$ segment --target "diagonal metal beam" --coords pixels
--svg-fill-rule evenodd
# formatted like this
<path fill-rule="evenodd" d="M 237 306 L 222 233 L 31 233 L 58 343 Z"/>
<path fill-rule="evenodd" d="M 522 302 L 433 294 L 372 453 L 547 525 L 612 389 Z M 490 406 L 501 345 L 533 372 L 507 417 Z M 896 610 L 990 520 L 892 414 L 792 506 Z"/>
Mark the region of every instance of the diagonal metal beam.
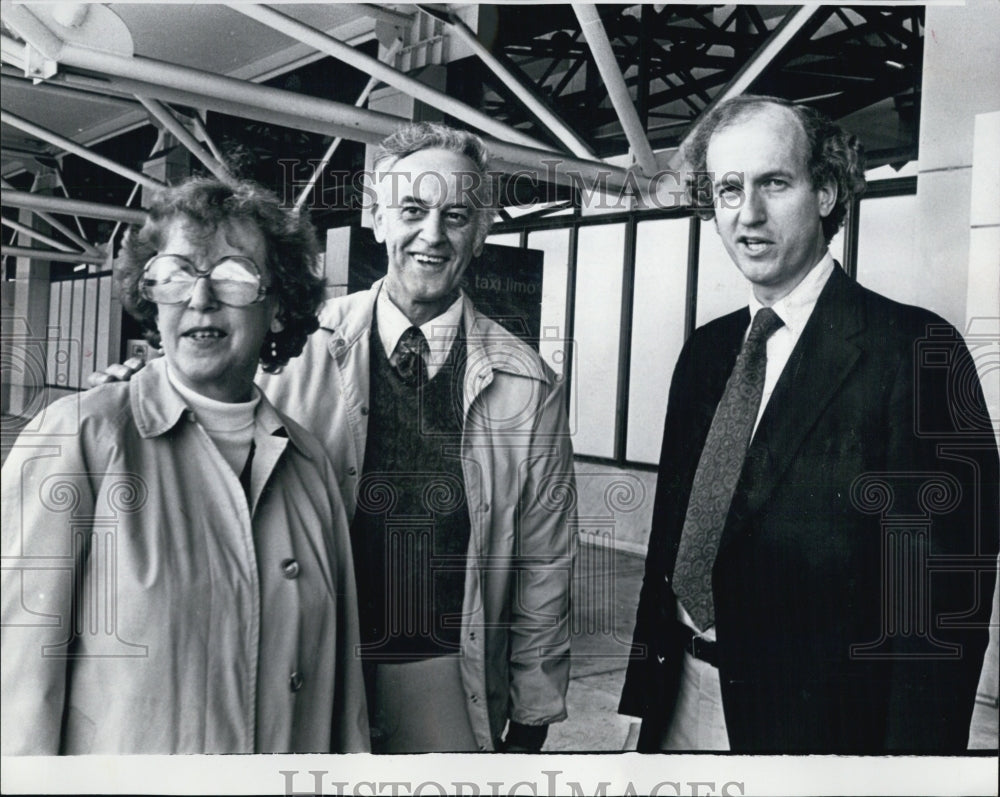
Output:
<path fill-rule="evenodd" d="M 327 166 L 344 138 L 338 136 L 333 140 L 295 201 L 295 208 L 301 209 L 322 172 Z M 355 103 L 355 107 L 361 107 L 365 105 L 371 92 L 377 84 L 377 79 L 373 75 L 367 83 Z M 386 53 L 386 59 L 391 61 L 402 45 L 401 39 L 396 39 Z"/>
<path fill-rule="evenodd" d="M 88 253 L 80 253 L 25 247 L 2 245 L 0 249 L 0 256 L 5 257 L 12 256 L 57 262 L 78 263 L 104 263 L 105 257 L 94 258 Z"/>
<path fill-rule="evenodd" d="M 140 95 L 136 95 L 136 99 L 143 105 L 151 116 L 157 121 L 197 158 L 217 179 L 223 182 L 231 181 L 232 177 L 226 167 L 207 152 L 184 125 L 175 118 L 169 109 L 156 100 Z"/>
<path fill-rule="evenodd" d="M 164 185 L 156 180 L 122 165 L 58 134 L 8 111 L 0 111 L 0 121 L 31 135 L 41 139 L 70 153 L 78 156 L 134 182 L 139 182 L 151 188 L 160 188 Z"/>
<path fill-rule="evenodd" d="M 743 93 L 772 63 L 782 51 L 806 25 L 813 16 L 823 8 L 820 6 L 800 6 L 789 11 L 763 44 L 741 68 L 731 80 L 701 112 L 699 120 L 725 100 Z M 684 162 L 684 148 L 697 124 L 697 119 L 670 159 L 669 167 L 677 170 Z"/>
<path fill-rule="evenodd" d="M 518 99 L 570 152 L 579 157 L 595 157 L 594 153 L 586 143 L 555 113 L 538 97 L 533 87 L 527 85 L 521 80 L 485 46 L 463 21 L 450 12 L 446 13 L 430 8 L 425 5 L 417 5 L 420 9 L 433 18 L 441 21 L 478 56 L 483 63 L 511 90 Z"/>
<path fill-rule="evenodd" d="M 74 251 L 71 247 L 36 230 L 31 227 L 12 220 L 5 217 L 0 217 L 0 223 L 28 237 L 46 244 L 60 251 L 69 252 Z"/>
<path fill-rule="evenodd" d="M 272 8 L 252 3 L 229 3 L 229 8 L 365 72 L 374 77 L 446 113 L 470 124 L 500 139 L 539 149 L 549 149 L 546 145 L 447 95 L 318 30 Z"/>
<path fill-rule="evenodd" d="M 77 200 L 8 189 L 0 190 L 0 204 L 15 207 L 78 215 L 89 218 L 123 221 L 130 224 L 143 224 L 146 218 L 146 212 L 83 200 Z"/>
<path fill-rule="evenodd" d="M 614 54 L 596 6 L 582 3 L 573 3 L 572 7 L 582 27 L 583 33 L 591 49 L 596 64 L 607 89 L 610 98 L 640 169 L 647 175 L 654 175 L 657 169 L 655 157 Z"/>

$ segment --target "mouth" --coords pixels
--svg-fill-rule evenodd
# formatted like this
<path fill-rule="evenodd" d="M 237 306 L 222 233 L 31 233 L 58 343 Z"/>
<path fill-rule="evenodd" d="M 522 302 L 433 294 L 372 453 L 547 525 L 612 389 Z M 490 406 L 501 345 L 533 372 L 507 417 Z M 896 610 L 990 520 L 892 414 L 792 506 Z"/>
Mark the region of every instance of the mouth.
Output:
<path fill-rule="evenodd" d="M 228 333 L 216 327 L 196 327 L 183 332 L 181 337 L 189 339 L 196 342 L 206 342 L 219 340 L 227 336 Z"/>
<path fill-rule="evenodd" d="M 767 239 L 757 237 L 745 236 L 739 236 L 738 243 L 751 255 L 759 255 L 766 251 L 768 247 L 772 245 L 773 242 Z"/>
<path fill-rule="evenodd" d="M 449 261 L 448 257 L 442 255 L 438 255 L 416 252 L 411 252 L 410 255 L 413 260 L 420 265 L 432 268 L 441 266 L 445 264 Z"/>

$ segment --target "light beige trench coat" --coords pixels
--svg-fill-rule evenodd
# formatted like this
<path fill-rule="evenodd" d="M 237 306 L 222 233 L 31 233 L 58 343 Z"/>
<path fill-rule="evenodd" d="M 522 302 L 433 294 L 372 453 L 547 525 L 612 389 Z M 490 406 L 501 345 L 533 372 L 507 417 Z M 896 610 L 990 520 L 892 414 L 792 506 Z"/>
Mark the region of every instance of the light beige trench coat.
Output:
<path fill-rule="evenodd" d="M 165 363 L 158 359 L 125 384 L 108 385 L 56 402 L 45 410 L 38 426 L 22 434 L 3 469 L 2 682 L 2 750 L 4 754 L 106 753 L 219 753 L 367 751 L 368 731 L 358 645 L 357 607 L 348 529 L 339 493 L 331 489 L 331 468 L 317 441 L 262 400 L 255 419 L 251 507 L 237 478 L 166 378 Z"/>
<path fill-rule="evenodd" d="M 570 537 L 575 521 L 575 487 L 571 443 L 562 385 L 533 349 L 476 310 L 465 296 L 462 319 L 467 341 L 467 365 L 462 399 L 465 419 L 460 453 L 471 523 L 461 630 L 461 670 L 472 728 L 481 750 L 494 750 L 508 718 L 527 725 L 549 724 L 566 718 L 565 697 L 569 677 L 571 556 Z M 303 355 L 291 361 L 282 375 L 257 379 L 276 405 L 319 437 L 334 465 L 349 516 L 353 516 L 366 443 L 371 348 L 370 331 L 380 280 L 369 290 L 329 300 L 320 315 L 320 329 L 309 338 Z"/>

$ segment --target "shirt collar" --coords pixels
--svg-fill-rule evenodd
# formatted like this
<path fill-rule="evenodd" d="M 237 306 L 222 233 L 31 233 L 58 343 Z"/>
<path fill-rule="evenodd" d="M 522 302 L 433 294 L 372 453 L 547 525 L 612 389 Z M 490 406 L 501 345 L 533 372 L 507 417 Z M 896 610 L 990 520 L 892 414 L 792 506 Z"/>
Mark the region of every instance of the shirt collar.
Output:
<path fill-rule="evenodd" d="M 835 266 L 836 265 L 828 249 L 822 258 L 807 274 L 795 288 L 771 306 L 775 312 L 783 322 L 786 329 L 794 334 L 799 333 L 808 320 L 825 285 Z M 749 305 L 751 320 L 763 306 L 751 290 Z"/>
<path fill-rule="evenodd" d="M 419 326 L 428 343 L 430 363 L 427 365 L 440 365 L 445 362 L 462 320 L 464 294 L 460 290 L 458 297 L 443 313 Z M 376 308 L 378 331 L 386 356 L 391 358 L 402 334 L 413 325 L 396 305 L 389 299 L 387 290 L 381 289 L 376 302 Z"/>

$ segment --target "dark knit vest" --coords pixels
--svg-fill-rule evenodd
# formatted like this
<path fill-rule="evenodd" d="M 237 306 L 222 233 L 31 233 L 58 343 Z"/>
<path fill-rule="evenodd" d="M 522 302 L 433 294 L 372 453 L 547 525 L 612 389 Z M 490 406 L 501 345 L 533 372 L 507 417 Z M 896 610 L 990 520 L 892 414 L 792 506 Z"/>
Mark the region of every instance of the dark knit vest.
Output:
<path fill-rule="evenodd" d="M 380 342 L 376 321 L 372 324 L 370 368 L 370 401 L 365 457 L 357 494 L 357 507 L 351 528 L 357 575 L 363 656 L 368 663 L 412 661 L 458 652 L 470 523 L 460 456 L 463 423 L 462 391 L 465 369 L 465 339 L 460 331 L 443 366 L 427 384 L 407 385 L 392 367 Z"/>

